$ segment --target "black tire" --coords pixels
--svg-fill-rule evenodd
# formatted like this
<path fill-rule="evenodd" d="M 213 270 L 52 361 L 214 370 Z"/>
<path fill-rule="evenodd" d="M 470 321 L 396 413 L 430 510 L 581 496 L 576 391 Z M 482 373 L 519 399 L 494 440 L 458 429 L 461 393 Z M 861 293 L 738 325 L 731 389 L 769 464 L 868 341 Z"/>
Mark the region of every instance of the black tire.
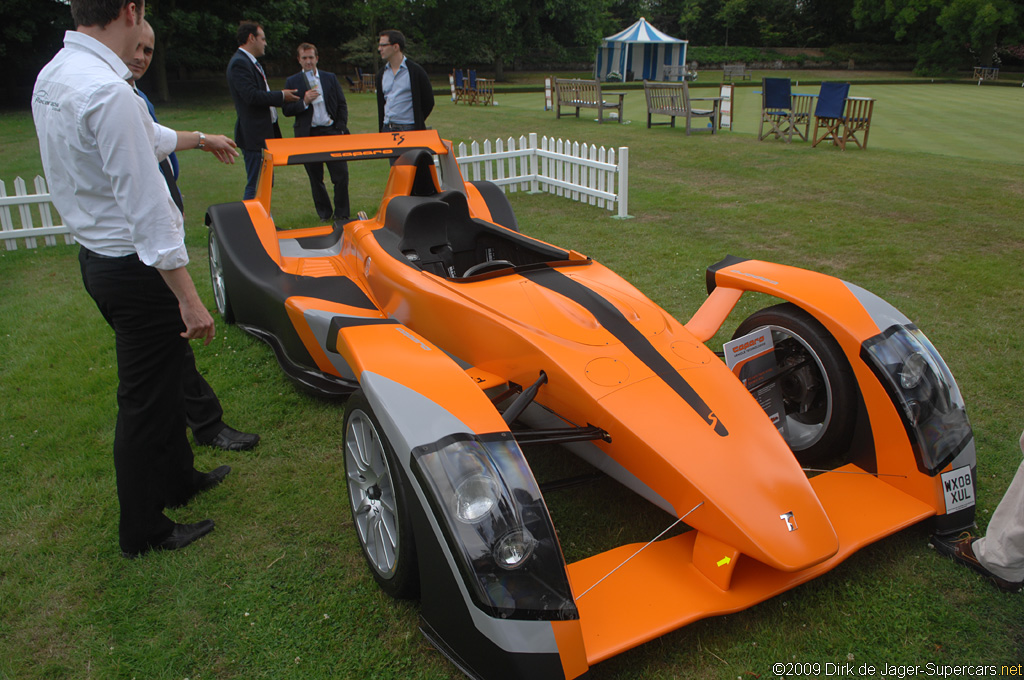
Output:
<path fill-rule="evenodd" d="M 414 536 L 409 515 L 404 476 L 393 449 L 362 391 L 358 389 L 349 399 L 346 407 L 344 425 L 344 464 L 353 523 L 359 543 L 371 573 L 383 591 L 394 598 L 411 599 L 419 595 L 419 577 Z"/>
<path fill-rule="evenodd" d="M 235 320 L 228 293 L 223 264 L 223 259 L 215 228 L 211 225 L 209 232 L 208 249 L 211 283 L 217 309 L 225 323 L 232 324 Z"/>
<path fill-rule="evenodd" d="M 815 318 L 794 304 L 784 303 L 756 312 L 741 323 L 734 334 L 734 339 L 762 327 L 771 328 L 777 366 L 782 370 L 807 361 L 805 365 L 782 376 L 778 382 L 782 391 L 786 421 L 786 441 L 801 464 L 812 464 L 830 457 L 845 458 L 853 438 L 858 404 L 856 381 L 848 361 L 835 339 Z"/>

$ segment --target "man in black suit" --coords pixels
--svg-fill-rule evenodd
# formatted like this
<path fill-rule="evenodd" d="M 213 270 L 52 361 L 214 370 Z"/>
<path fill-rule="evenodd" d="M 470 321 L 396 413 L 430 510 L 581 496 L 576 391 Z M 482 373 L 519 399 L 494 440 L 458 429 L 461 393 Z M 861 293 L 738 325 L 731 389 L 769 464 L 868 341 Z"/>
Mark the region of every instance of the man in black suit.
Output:
<path fill-rule="evenodd" d="M 259 434 L 240 432 L 223 422 L 223 408 L 215 392 L 196 367 L 194 354 L 190 345 L 185 345 L 184 378 L 184 387 L 186 422 L 192 431 L 197 443 L 226 450 L 247 450 L 256 446 L 260 439 Z M 147 71 L 151 63 L 155 48 L 155 33 L 149 23 L 143 20 L 142 34 L 133 58 L 125 62 L 132 74 L 131 83 L 145 103 L 154 122 L 158 122 L 154 106 L 137 84 Z M 238 154 L 233 141 L 222 135 L 207 135 L 196 132 L 200 139 L 198 148 L 214 152 L 221 159 L 232 164 Z M 184 209 L 183 199 L 177 185 L 178 167 L 175 153 L 158 164 L 177 208 L 183 213 Z"/>
<path fill-rule="evenodd" d="M 265 54 L 267 44 L 263 28 L 256 22 L 242 21 L 239 26 L 237 37 L 239 48 L 229 62 L 226 74 L 229 88 L 236 110 L 235 142 L 242 152 L 247 175 L 247 181 L 243 200 L 254 198 L 266 139 L 281 137 L 276 108 L 300 100 L 294 90 L 271 91 L 264 71 L 257 59 Z"/>
<path fill-rule="evenodd" d="M 347 124 L 348 116 L 347 103 L 341 87 L 335 75 L 318 69 L 318 50 L 310 43 L 301 43 L 296 50 L 302 71 L 289 77 L 286 82 L 286 87 L 295 90 L 300 99 L 296 102 L 285 104 L 283 110 L 285 116 L 295 116 L 294 131 L 296 137 L 348 134 Z M 326 162 L 334 189 L 334 208 L 324 184 L 324 163 L 308 163 L 304 166 L 309 178 L 315 207 L 320 220 L 327 221 L 333 219 L 348 220 L 350 211 L 349 206 L 347 162 L 341 161 Z"/>

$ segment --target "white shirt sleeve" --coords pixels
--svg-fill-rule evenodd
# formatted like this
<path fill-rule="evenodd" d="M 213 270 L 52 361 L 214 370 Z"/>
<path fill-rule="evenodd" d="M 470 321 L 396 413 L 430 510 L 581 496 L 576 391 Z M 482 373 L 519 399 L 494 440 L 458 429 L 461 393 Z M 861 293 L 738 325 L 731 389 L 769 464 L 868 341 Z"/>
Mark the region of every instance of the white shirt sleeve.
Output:
<path fill-rule="evenodd" d="M 87 127 L 95 138 L 105 174 L 109 177 L 114 198 L 126 218 L 134 247 L 143 263 L 164 270 L 176 269 L 189 263 L 184 241 L 183 221 L 170 196 L 165 183 L 154 160 L 154 150 L 166 145 L 165 127 L 153 125 L 142 100 L 127 87 L 103 87 L 96 90 L 84 111 L 80 124 Z"/>
<path fill-rule="evenodd" d="M 154 134 L 155 139 L 154 150 L 158 162 L 161 162 L 177 149 L 177 132 L 158 123 L 153 122 Z"/>

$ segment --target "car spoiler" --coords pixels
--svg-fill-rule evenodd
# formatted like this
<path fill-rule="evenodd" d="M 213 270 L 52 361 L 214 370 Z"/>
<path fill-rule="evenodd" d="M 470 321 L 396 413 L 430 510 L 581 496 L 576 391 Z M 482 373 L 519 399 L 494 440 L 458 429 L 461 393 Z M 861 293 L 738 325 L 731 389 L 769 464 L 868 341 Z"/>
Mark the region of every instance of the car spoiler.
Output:
<path fill-rule="evenodd" d="M 265 159 L 275 166 L 344 160 L 359 160 L 381 158 L 395 158 L 410 150 L 420 148 L 425 149 L 436 155 L 448 155 L 451 143 L 446 143 L 435 130 L 423 130 L 372 134 L 319 136 L 313 137 L 266 139 Z"/>

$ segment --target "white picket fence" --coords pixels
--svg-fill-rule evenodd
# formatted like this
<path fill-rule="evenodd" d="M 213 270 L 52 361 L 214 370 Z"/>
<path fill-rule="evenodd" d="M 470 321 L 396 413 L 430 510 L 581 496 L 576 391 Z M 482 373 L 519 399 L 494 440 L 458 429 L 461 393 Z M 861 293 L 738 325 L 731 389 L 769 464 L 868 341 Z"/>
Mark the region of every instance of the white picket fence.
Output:
<path fill-rule="evenodd" d="M 14 250 L 18 248 L 18 240 L 23 239 L 26 248 L 37 248 L 37 238 L 43 238 L 45 245 L 57 245 L 57 235 L 63 235 L 65 244 L 73 244 L 73 239 L 63 224 L 54 224 L 50 200 L 45 181 L 42 177 L 36 176 L 34 182 L 35 194 L 28 194 L 25 180 L 19 177 L 14 180 L 14 196 L 9 196 L 4 182 L 0 179 L 0 240 L 5 243 L 7 250 Z M 39 226 L 35 226 L 32 208 L 35 204 L 38 208 Z M 15 227 L 16 220 L 20 223 L 20 227 Z"/>
<path fill-rule="evenodd" d="M 523 191 L 545 192 L 617 212 L 617 217 L 628 218 L 628 147 L 607 148 L 547 137 L 538 138 L 535 132 L 516 140 L 510 137 L 506 140 L 484 141 L 482 146 L 477 142 L 459 144 L 455 153 L 466 181 L 489 180 L 509 192 Z M 41 237 L 46 245 L 56 245 L 58 236 L 63 235 L 65 243 L 72 244 L 73 240 L 64 224 L 54 224 L 51 201 L 44 178 L 36 176 L 34 180 L 35 194 L 28 194 L 25 180 L 19 177 L 14 180 L 14 196 L 9 196 L 4 182 L 0 179 L 0 239 L 8 250 L 16 250 L 22 239 L 26 248 L 36 248 Z M 39 227 L 33 215 L 33 206 L 37 206 Z"/>
<path fill-rule="evenodd" d="M 460 143 L 456 149 L 456 155 L 465 180 L 489 180 L 509 192 L 519 191 L 546 192 L 615 211 L 620 218 L 628 218 L 628 147 L 607 148 L 547 137 L 539 138 L 535 132 L 517 139 L 510 137 L 506 140 L 484 141 L 482 148 L 478 142 Z"/>

